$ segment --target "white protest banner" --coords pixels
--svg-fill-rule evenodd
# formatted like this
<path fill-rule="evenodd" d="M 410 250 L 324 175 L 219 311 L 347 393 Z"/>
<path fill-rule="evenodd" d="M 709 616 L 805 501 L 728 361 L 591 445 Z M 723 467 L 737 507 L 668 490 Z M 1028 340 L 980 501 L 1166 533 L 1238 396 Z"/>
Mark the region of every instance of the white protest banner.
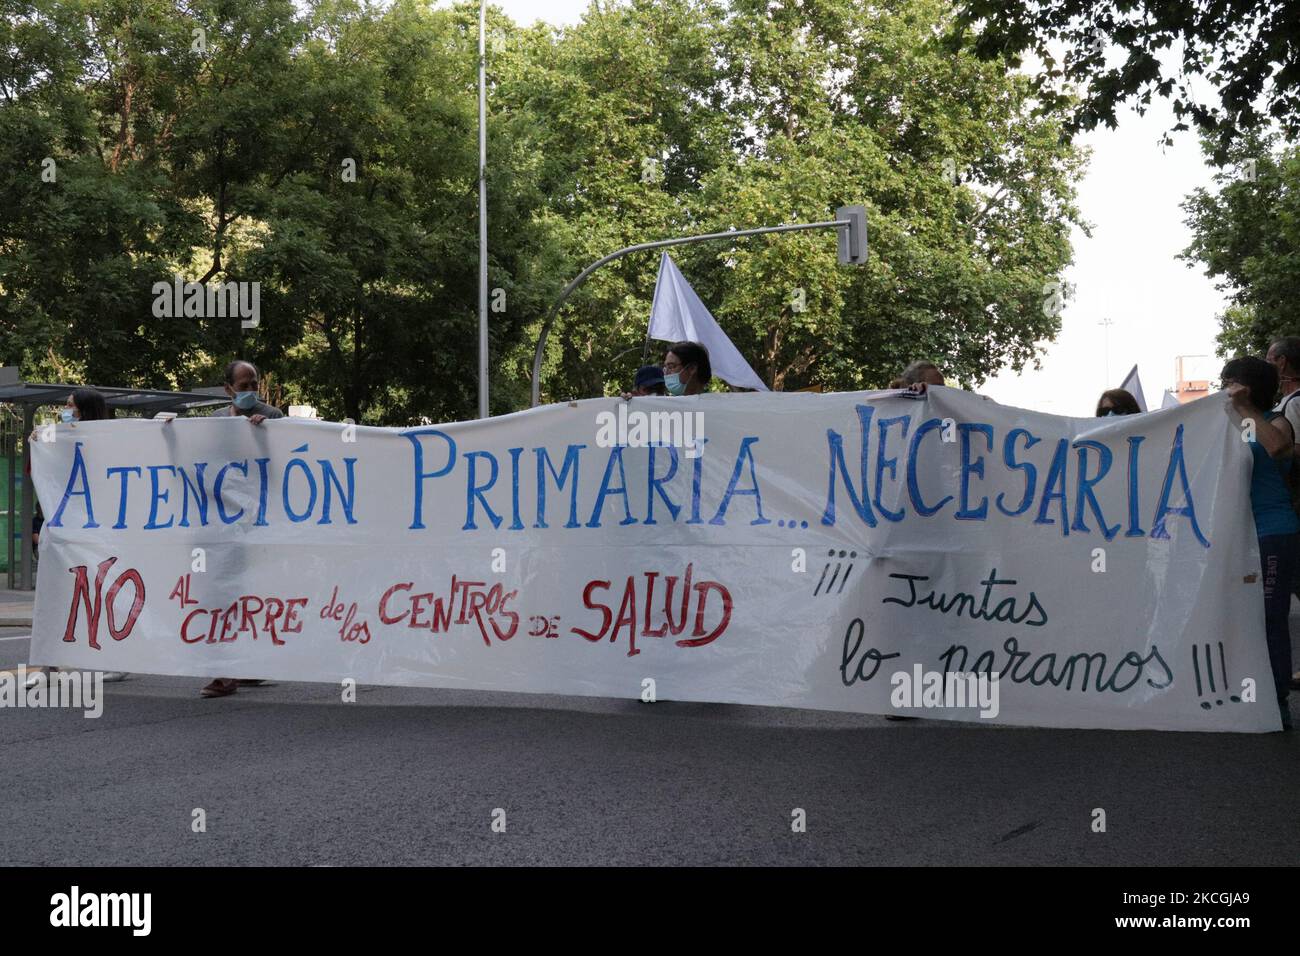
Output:
<path fill-rule="evenodd" d="M 271 678 L 609 696 L 757 704 L 1067 727 L 1269 732 L 1280 727 L 1264 637 L 1259 558 L 1248 498 L 1251 456 L 1221 397 L 1141 416 L 1073 419 L 1010 408 L 952 388 L 934 388 L 920 400 L 888 392 L 603 399 L 548 406 L 488 420 L 400 430 L 285 419 L 256 426 L 241 418 L 63 424 L 34 447 L 34 474 L 44 514 L 32 658 L 35 663 L 180 675 Z"/>

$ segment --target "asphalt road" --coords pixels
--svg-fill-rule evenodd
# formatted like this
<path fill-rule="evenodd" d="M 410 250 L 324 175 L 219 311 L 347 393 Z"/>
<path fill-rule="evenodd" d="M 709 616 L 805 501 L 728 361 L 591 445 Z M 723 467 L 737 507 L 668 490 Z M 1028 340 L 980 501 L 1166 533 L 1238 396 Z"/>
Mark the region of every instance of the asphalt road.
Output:
<path fill-rule="evenodd" d="M 747 864 L 981 865 L 988 864 L 1293 864 L 1300 859 L 1300 734 L 1240 735 L 1018 729 L 755 707 L 374 687 L 360 687 L 356 703 L 343 703 L 336 685 L 281 683 L 210 701 L 197 697 L 203 679 L 139 676 L 108 686 L 103 716 L 89 720 L 70 710 L 0 710 L 0 865 Z M 0 668 L 26 660 L 24 630 L 0 628 Z M 1106 833 L 1091 832 L 1094 807 L 1106 812 Z M 793 809 L 806 811 L 806 833 L 792 832 Z M 203 809 L 207 832 L 193 832 L 194 809 Z M 497 809 L 504 810 L 505 833 L 491 829 Z"/>

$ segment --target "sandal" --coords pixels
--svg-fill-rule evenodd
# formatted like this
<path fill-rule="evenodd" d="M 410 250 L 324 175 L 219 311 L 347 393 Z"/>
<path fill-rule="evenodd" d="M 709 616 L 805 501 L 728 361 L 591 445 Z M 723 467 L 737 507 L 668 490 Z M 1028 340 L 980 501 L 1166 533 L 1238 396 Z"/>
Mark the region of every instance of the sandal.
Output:
<path fill-rule="evenodd" d="M 217 678 L 207 685 L 201 690 L 201 697 L 208 698 L 224 697 L 236 693 L 239 685 L 237 679 Z"/>

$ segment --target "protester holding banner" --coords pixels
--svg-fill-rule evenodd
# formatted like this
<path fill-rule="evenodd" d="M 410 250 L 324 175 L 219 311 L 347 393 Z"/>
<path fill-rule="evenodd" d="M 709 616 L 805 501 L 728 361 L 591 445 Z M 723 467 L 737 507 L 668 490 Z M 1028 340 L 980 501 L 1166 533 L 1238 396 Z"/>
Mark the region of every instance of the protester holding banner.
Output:
<path fill-rule="evenodd" d="M 946 384 L 943 374 L 934 363 L 926 360 L 913 361 L 903 372 L 901 378 L 904 386 L 911 386 L 919 384 L 941 386 Z"/>
<path fill-rule="evenodd" d="M 257 425 L 268 419 L 276 419 L 285 417 L 282 411 L 261 401 L 259 397 L 259 372 L 254 364 L 245 360 L 236 359 L 226 366 L 224 388 L 232 403 L 229 415 L 245 416 L 251 423 Z"/>
<path fill-rule="evenodd" d="M 768 392 L 768 386 L 751 367 L 665 251 L 661 256 L 659 273 L 656 282 L 647 334 L 648 338 L 667 342 L 688 344 L 703 350 L 707 357 L 708 373 L 695 391 L 685 391 L 680 394 L 692 394 L 705 390 L 709 379 L 715 376 L 737 389 Z M 664 368 L 665 375 L 673 370 Z"/>
<path fill-rule="evenodd" d="M 891 389 L 905 389 L 914 396 L 923 396 L 930 385 L 942 386 L 946 384 L 943 374 L 934 363 L 926 360 L 917 360 L 908 365 L 901 375 L 893 379 L 888 386 Z"/>
<path fill-rule="evenodd" d="M 1292 428 L 1293 433 L 1300 443 L 1300 401 L 1295 401 L 1300 395 L 1300 337 L 1290 336 L 1275 340 L 1269 347 L 1266 358 L 1278 370 L 1280 383 L 1280 400 L 1273 410 L 1283 414 Z M 1292 591 L 1300 598 L 1300 561 L 1298 563 Z M 1292 689 L 1300 689 L 1300 671 L 1292 674 L 1290 684 Z"/>
<path fill-rule="evenodd" d="M 1291 674 L 1291 647 L 1289 624 L 1291 585 L 1295 571 L 1300 525 L 1293 507 L 1289 481 L 1293 467 L 1295 435 L 1284 416 L 1269 409 L 1278 390 L 1278 369 L 1258 357 L 1238 357 L 1226 363 L 1220 377 L 1236 411 L 1242 416 L 1254 460 L 1250 493 L 1261 559 L 1265 607 L 1265 626 L 1270 662 L 1275 681 L 1283 728 L 1291 728 L 1287 699 Z"/>
<path fill-rule="evenodd" d="M 65 407 L 61 411 L 61 420 L 65 423 L 84 421 L 104 420 L 112 417 L 108 409 L 104 396 L 94 388 L 84 387 L 75 390 L 68 398 Z"/>
<path fill-rule="evenodd" d="M 1269 347 L 1266 360 L 1278 370 L 1280 389 L 1280 400 L 1273 410 L 1285 415 L 1294 435 L 1300 436 L 1300 401 L 1294 401 L 1300 394 L 1300 337 L 1291 336 L 1276 340 Z"/>
<path fill-rule="evenodd" d="M 103 394 L 93 388 L 84 387 L 74 391 L 69 397 L 61 415 L 62 422 L 69 423 L 75 421 L 83 422 L 112 419 L 114 415 L 109 410 Z M 125 680 L 130 674 L 120 671 L 108 671 L 103 673 L 103 681 L 108 682 L 117 682 Z"/>
<path fill-rule="evenodd" d="M 108 408 L 104 396 L 94 388 L 82 387 L 70 394 L 64 407 L 60 412 L 60 419 L 65 424 L 109 419 L 113 417 Z M 125 680 L 128 674 L 120 671 L 103 672 L 103 679 L 107 682 L 115 682 Z M 37 511 L 40 524 L 33 523 L 34 544 L 39 544 L 40 529 L 44 522 L 38 505 Z M 39 680 L 38 671 L 30 674 L 27 681 L 28 688 L 32 686 Z M 57 671 L 57 667 L 48 667 L 45 672 L 50 673 Z"/>
<path fill-rule="evenodd" d="M 1125 389 L 1113 389 L 1103 392 L 1096 407 L 1096 417 L 1106 417 L 1112 415 L 1138 414 L 1142 411 L 1135 397 Z"/>
<path fill-rule="evenodd" d="M 635 374 L 633 388 L 630 395 L 638 397 L 645 396 L 666 396 L 668 392 L 665 383 L 664 374 L 661 367 L 656 365 L 649 365 L 640 367 Z"/>
<path fill-rule="evenodd" d="M 246 417 L 253 425 L 261 425 L 265 420 L 284 418 L 284 412 L 259 400 L 260 385 L 258 369 L 249 361 L 236 359 L 226 366 L 224 388 L 231 400 L 230 415 Z M 225 697 L 234 694 L 240 686 L 256 686 L 264 682 L 256 679 L 215 678 L 200 691 L 203 698 Z"/>
<path fill-rule="evenodd" d="M 676 343 L 669 348 L 662 367 L 666 387 L 669 395 L 693 395 L 705 392 L 712 378 L 712 372 L 708 350 L 701 343 L 686 341 Z"/>

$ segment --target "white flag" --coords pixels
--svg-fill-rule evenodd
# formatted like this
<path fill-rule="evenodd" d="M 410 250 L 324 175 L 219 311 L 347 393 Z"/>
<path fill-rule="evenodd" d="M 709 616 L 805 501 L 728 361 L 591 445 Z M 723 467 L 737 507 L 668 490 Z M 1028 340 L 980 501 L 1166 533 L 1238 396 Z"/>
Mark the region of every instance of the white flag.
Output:
<path fill-rule="evenodd" d="M 708 350 L 712 372 L 733 386 L 764 391 L 770 390 L 745 360 L 694 291 L 666 252 L 662 256 L 653 300 L 649 326 L 649 337 L 670 342 L 691 341 L 700 343 Z"/>
<path fill-rule="evenodd" d="M 1162 409 L 1169 408 L 1179 407 L 1180 403 L 1176 395 L 1171 390 L 1165 390 L 1161 407 Z"/>
<path fill-rule="evenodd" d="M 1125 378 L 1119 387 L 1129 392 L 1136 399 L 1139 409 L 1143 412 L 1148 411 L 1138 373 L 1138 367 L 1136 364 Z"/>

